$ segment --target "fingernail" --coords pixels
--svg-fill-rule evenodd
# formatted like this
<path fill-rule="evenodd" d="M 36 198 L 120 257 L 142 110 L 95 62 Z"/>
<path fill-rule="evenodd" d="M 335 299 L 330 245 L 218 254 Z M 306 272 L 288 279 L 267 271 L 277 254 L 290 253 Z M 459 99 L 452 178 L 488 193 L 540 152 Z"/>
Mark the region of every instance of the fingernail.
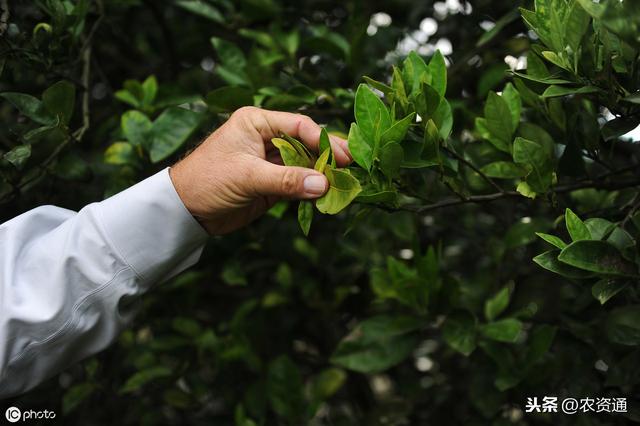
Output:
<path fill-rule="evenodd" d="M 321 175 L 308 175 L 304 180 L 304 189 L 307 194 L 312 195 L 322 195 L 326 191 L 327 181 L 325 177 Z"/>

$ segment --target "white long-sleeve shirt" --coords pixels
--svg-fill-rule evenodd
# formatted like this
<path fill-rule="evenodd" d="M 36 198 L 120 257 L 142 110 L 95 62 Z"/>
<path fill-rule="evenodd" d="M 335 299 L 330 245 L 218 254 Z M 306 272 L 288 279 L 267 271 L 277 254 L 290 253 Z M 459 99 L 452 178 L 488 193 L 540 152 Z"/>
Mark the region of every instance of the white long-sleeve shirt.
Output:
<path fill-rule="evenodd" d="M 103 349 L 113 341 L 132 315 L 126 301 L 145 292 L 154 284 L 165 280 L 192 265 L 199 259 L 207 234 L 189 213 L 181 201 L 166 169 L 132 187 L 104 201 L 88 205 L 78 213 L 53 206 L 39 207 L 0 225 L 0 399 L 27 391 L 71 364 Z"/>

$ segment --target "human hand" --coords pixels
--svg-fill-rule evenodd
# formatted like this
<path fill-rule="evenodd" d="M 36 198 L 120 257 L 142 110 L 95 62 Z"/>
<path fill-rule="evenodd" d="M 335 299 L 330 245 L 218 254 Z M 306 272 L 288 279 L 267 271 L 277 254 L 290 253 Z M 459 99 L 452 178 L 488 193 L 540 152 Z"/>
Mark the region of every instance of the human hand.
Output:
<path fill-rule="evenodd" d="M 261 215 L 280 199 L 311 199 L 321 197 L 328 189 L 328 181 L 324 175 L 310 168 L 283 166 L 279 152 L 269 140 L 285 133 L 300 140 L 311 150 L 317 152 L 321 128 L 309 117 L 298 114 L 265 110 L 253 107 L 243 107 L 232 114 L 228 121 L 214 132 L 190 154 L 170 168 L 170 175 L 177 192 L 187 209 L 205 228 L 212 235 L 224 234 L 242 227 Z M 338 166 L 346 166 L 351 160 L 346 141 L 331 135 L 331 145 Z"/>

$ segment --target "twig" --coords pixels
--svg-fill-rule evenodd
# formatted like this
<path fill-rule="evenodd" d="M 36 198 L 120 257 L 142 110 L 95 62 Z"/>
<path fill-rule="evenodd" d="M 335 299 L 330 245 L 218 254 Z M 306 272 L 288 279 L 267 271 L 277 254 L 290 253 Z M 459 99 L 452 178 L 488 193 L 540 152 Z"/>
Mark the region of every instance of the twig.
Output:
<path fill-rule="evenodd" d="M 477 168 L 477 167 L 453 150 L 445 146 L 441 147 L 451 155 L 453 155 L 456 159 L 464 164 L 470 168 L 478 174 L 488 183 L 501 193 L 505 191 L 492 179 L 484 173 Z"/>
<path fill-rule="evenodd" d="M 448 207 L 471 203 L 480 203 L 489 202 L 510 197 L 523 197 L 523 195 L 515 191 L 504 191 L 504 192 L 482 195 L 469 196 L 462 199 L 458 198 L 452 198 L 428 205 L 416 206 L 402 206 L 400 209 L 422 214 L 435 210 Z M 566 193 L 581 189 L 591 188 L 598 189 L 607 189 L 612 190 L 628 188 L 636 186 L 640 186 L 640 179 L 636 179 L 631 181 L 611 182 L 612 183 L 593 181 L 586 181 L 568 185 L 559 186 L 550 191 L 557 194 Z"/>
<path fill-rule="evenodd" d="M 8 4 L 8 0 L 0 0 L 0 10 L 1 8 L 2 12 L 0 15 L 0 37 L 4 34 L 8 27 L 8 23 L 10 15 L 9 7 Z"/>
<path fill-rule="evenodd" d="M 74 137 L 77 141 L 81 141 L 85 133 L 90 128 L 90 78 L 91 56 L 92 48 L 90 44 L 83 52 L 83 68 L 81 80 L 84 90 L 82 98 L 82 117 L 83 123 L 81 127 L 74 132 Z"/>
<path fill-rule="evenodd" d="M 640 208 L 640 193 L 637 193 L 633 200 L 627 205 L 632 207 L 631 208 L 624 218 L 620 223 L 620 228 L 624 228 L 628 222 L 634 215 L 636 211 Z"/>

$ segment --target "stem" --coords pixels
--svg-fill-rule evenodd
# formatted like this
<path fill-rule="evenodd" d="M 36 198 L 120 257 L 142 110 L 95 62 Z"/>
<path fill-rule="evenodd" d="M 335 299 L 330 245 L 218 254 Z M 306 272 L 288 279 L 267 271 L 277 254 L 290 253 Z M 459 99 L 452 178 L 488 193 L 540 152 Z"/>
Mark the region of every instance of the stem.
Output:
<path fill-rule="evenodd" d="M 525 196 L 515 191 L 506 191 L 498 193 L 470 196 L 463 199 L 457 198 L 451 198 L 432 204 L 417 206 L 402 206 L 400 209 L 422 214 L 435 210 L 448 207 L 472 203 L 482 203 L 489 202 L 501 199 L 515 197 L 519 198 Z M 591 181 L 591 180 L 568 185 L 559 186 L 549 192 L 557 194 L 568 193 L 576 190 L 589 188 L 615 190 L 640 186 L 640 179 L 636 179 L 629 181 L 613 182 L 609 183 L 605 182 Z"/>
<path fill-rule="evenodd" d="M 505 191 L 493 180 L 489 177 L 470 162 L 453 150 L 445 146 L 441 147 L 447 152 L 452 155 L 458 160 L 470 168 L 478 174 L 488 183 L 501 193 Z"/>

